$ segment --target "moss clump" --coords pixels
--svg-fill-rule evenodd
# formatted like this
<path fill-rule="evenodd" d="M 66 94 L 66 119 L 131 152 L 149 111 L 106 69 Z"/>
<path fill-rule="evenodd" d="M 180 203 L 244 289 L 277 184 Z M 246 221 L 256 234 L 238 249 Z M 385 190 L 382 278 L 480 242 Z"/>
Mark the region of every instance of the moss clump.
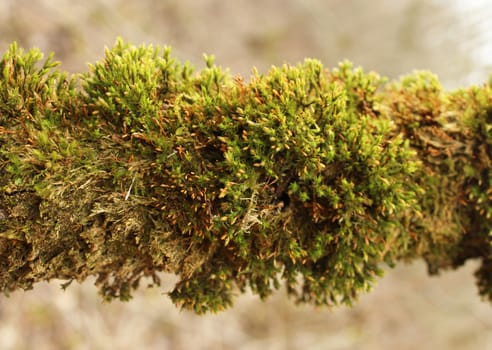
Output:
<path fill-rule="evenodd" d="M 456 268 L 464 264 L 468 259 L 479 258 L 482 262 L 482 266 L 477 272 L 480 293 L 492 301 L 492 237 L 492 177 L 491 173 L 492 157 L 492 91 L 490 82 L 481 87 L 473 87 L 448 93 L 443 90 L 436 77 L 429 73 L 417 72 L 388 87 L 382 94 L 385 113 L 398 123 L 398 131 L 404 134 L 413 149 L 417 151 L 423 166 L 416 181 L 425 191 L 419 202 L 425 216 L 419 220 L 413 220 L 412 228 L 418 236 L 414 243 L 416 253 L 427 261 L 430 273 L 437 273 L 444 268 Z"/>
<path fill-rule="evenodd" d="M 392 85 L 345 62 L 330 72 L 316 60 L 306 60 L 297 66 L 274 67 L 265 75 L 254 72 L 249 82 L 233 77 L 206 57 L 207 67 L 199 72 L 171 57 L 170 48 L 134 47 L 119 40 L 89 71 L 73 79 L 58 71 L 50 58 L 43 63 L 37 50 L 24 53 L 13 45 L 3 57 L 0 102 L 0 287 L 4 292 L 29 288 L 37 281 L 58 278 L 81 281 L 91 274 L 97 276 L 97 284 L 105 298 L 128 299 L 142 277 L 149 277 L 158 285 L 158 271 L 173 272 L 180 278 L 170 296 L 177 304 L 200 313 L 230 306 L 234 293 L 249 288 L 264 299 L 283 282 L 295 300 L 317 304 L 350 304 L 360 292 L 369 290 L 382 265 L 419 257 L 426 259 L 432 272 L 462 264 L 468 258 L 483 257 L 483 267 L 478 273 L 481 294 L 492 295 L 490 231 L 492 227 L 490 164 L 491 131 L 489 86 L 446 94 L 432 75 L 418 73 Z"/>

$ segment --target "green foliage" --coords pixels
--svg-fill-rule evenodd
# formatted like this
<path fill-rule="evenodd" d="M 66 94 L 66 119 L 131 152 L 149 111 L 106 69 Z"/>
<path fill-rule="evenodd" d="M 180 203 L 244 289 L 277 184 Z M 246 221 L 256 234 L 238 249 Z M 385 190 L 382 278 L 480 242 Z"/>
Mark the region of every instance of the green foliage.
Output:
<path fill-rule="evenodd" d="M 71 80 L 57 70 L 50 56 L 43 64 L 38 50 L 25 54 L 13 44 L 2 60 L 0 102 L 0 289 L 7 292 L 53 278 L 80 281 L 93 274 L 104 298 L 128 299 L 143 277 L 151 277 L 154 285 L 159 283 L 158 271 L 177 273 L 179 281 L 170 295 L 175 303 L 199 313 L 220 310 L 231 305 L 234 293 L 248 289 L 264 298 L 283 285 L 297 301 L 320 305 L 351 304 L 360 292 L 369 290 L 376 277 L 381 275 L 383 262 L 392 266 L 399 260 L 424 257 L 432 272 L 460 265 L 469 258 L 482 258 L 483 267 L 477 272 L 481 294 L 492 297 L 492 286 L 491 121 L 491 85 L 446 94 L 432 75 L 419 72 L 390 85 L 375 74 L 355 69 L 347 62 L 329 72 L 317 60 L 307 60 L 296 66 L 273 67 L 266 75 L 254 71 L 248 83 L 215 65 L 213 56 L 205 56 L 206 68 L 195 74 L 192 67 L 171 57 L 171 49 L 148 46 L 135 47 L 118 40 L 101 61 L 91 65 L 89 71 Z"/>

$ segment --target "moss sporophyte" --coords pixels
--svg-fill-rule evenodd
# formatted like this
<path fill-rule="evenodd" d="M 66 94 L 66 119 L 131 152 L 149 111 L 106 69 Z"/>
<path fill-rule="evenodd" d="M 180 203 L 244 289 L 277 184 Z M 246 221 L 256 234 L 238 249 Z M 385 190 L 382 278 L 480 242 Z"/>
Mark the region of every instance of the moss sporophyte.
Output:
<path fill-rule="evenodd" d="M 145 276 L 159 285 L 159 272 L 172 272 L 180 277 L 170 296 L 176 304 L 199 313 L 220 310 L 232 304 L 233 295 L 249 289 L 264 299 L 282 285 L 295 300 L 319 305 L 350 304 L 373 284 L 385 264 L 392 266 L 401 260 L 425 259 L 431 273 L 463 265 L 469 259 L 481 259 L 481 266 L 476 273 L 480 294 L 492 301 L 492 84 L 445 92 L 434 75 L 418 71 L 392 83 L 374 73 L 366 73 L 346 62 L 329 71 L 319 61 L 308 59 L 295 66 L 274 67 L 264 75 L 254 71 L 247 82 L 215 65 L 213 56 L 205 56 L 206 68 L 199 72 L 172 57 L 170 48 L 146 46 L 136 47 L 118 40 L 101 61 L 89 66 L 89 71 L 72 77 L 60 71 L 51 54 L 46 60 L 38 50 L 23 51 L 13 43 L 0 60 L 0 287 L 3 292 L 32 288 L 37 281 L 55 279 L 81 281 L 93 275 L 103 297 L 127 299 Z"/>

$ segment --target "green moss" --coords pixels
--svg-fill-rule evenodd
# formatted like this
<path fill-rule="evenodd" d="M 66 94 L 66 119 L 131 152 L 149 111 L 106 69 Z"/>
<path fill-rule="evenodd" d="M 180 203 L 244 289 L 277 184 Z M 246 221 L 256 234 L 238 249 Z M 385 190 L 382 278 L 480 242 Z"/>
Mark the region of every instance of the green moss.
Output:
<path fill-rule="evenodd" d="M 101 61 L 89 66 L 89 71 L 71 79 L 57 70 L 51 56 L 45 62 L 37 49 L 24 53 L 13 44 L 1 60 L 0 101 L 0 287 L 4 292 L 30 288 L 38 281 L 56 278 L 81 281 L 93 274 L 103 297 L 127 300 L 143 277 L 159 285 L 158 272 L 175 272 L 180 278 L 170 296 L 176 304 L 200 313 L 220 310 L 232 304 L 235 293 L 250 289 L 264 299 L 283 284 L 296 300 L 320 305 L 351 304 L 361 292 L 369 290 L 385 264 L 395 265 L 398 261 L 424 257 L 431 272 L 457 267 L 470 258 L 482 258 L 483 266 L 477 273 L 481 295 L 492 296 L 491 251 L 492 208 L 491 199 L 491 87 L 487 85 L 449 93 L 440 88 L 437 78 L 427 73 L 415 73 L 393 84 L 373 73 L 366 73 L 346 62 L 330 72 L 318 61 L 308 59 L 296 66 L 273 67 L 267 74 L 254 73 L 248 83 L 215 65 L 213 56 L 205 56 L 206 68 L 194 74 L 191 66 L 172 58 L 170 48 L 136 47 L 118 40 Z"/>

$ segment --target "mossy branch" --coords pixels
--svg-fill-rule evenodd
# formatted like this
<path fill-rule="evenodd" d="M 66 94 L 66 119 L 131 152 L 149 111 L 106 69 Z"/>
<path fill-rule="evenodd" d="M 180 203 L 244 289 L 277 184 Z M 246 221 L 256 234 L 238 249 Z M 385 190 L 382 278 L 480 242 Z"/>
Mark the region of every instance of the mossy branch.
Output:
<path fill-rule="evenodd" d="M 313 59 L 296 66 L 273 67 L 265 76 L 254 71 L 249 81 L 229 75 L 206 56 L 206 68 L 199 72 L 171 57 L 169 48 L 134 47 L 119 40 L 102 61 L 90 66 L 89 72 L 70 77 L 60 71 L 51 56 L 45 61 L 38 49 L 24 53 L 13 43 L 0 62 L 0 289 L 5 292 L 30 288 L 38 281 L 58 279 L 82 281 L 93 275 L 103 297 L 127 299 L 144 276 L 159 284 L 158 272 L 174 272 L 180 278 L 170 295 L 175 303 L 200 313 L 230 306 L 234 294 L 249 288 L 263 299 L 282 284 L 297 301 L 321 304 L 351 303 L 360 292 L 368 290 L 385 263 L 391 265 L 402 260 L 425 258 L 431 273 L 460 266 L 468 259 L 482 259 L 477 275 L 480 293 L 492 301 L 492 83 L 447 93 L 432 74 L 417 72 L 391 84 L 373 73 L 368 74 L 345 63 L 330 71 Z"/>

